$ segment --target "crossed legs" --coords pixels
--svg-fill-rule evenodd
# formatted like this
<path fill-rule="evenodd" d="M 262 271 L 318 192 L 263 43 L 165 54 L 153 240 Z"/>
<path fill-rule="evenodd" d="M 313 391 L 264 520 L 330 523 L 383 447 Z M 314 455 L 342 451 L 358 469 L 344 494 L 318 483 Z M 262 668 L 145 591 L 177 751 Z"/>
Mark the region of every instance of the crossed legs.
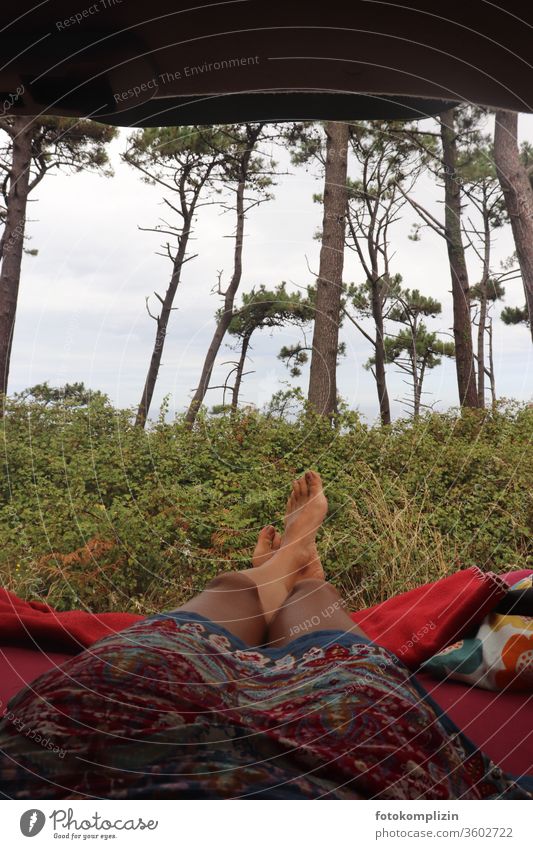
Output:
<path fill-rule="evenodd" d="M 253 568 L 231 573 L 223 573 L 210 582 L 204 591 L 179 609 L 199 613 L 229 630 L 250 646 L 282 646 L 301 634 L 324 629 L 331 629 L 363 633 L 344 611 L 342 601 L 336 590 L 326 582 L 316 547 L 316 535 L 327 513 L 327 504 L 320 477 L 316 472 L 308 472 L 301 478 L 294 481 L 286 510 L 284 532 L 282 538 L 271 525 L 261 531 L 252 560 Z"/>

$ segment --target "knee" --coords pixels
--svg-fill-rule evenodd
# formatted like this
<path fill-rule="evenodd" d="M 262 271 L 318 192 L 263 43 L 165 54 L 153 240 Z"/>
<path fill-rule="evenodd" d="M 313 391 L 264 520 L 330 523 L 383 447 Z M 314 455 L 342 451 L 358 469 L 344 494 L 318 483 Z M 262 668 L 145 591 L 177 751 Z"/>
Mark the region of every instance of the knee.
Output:
<path fill-rule="evenodd" d="M 309 578 L 297 582 L 290 594 L 288 598 L 293 598 L 296 596 L 308 596 L 314 599 L 320 598 L 340 600 L 339 592 L 329 583 L 321 579 Z"/>
<path fill-rule="evenodd" d="M 345 605 L 339 592 L 330 584 L 322 580 L 314 579 L 305 579 L 297 583 L 285 602 L 288 606 L 297 602 L 309 605 L 317 617 L 320 612 L 319 619 L 329 619 L 336 613 L 343 610 Z"/>
<path fill-rule="evenodd" d="M 238 591 L 247 592 L 254 595 L 258 595 L 257 584 L 245 575 L 240 572 L 228 572 L 226 573 L 221 573 L 211 580 L 205 587 L 205 591 L 211 591 L 219 593 L 232 592 Z"/>

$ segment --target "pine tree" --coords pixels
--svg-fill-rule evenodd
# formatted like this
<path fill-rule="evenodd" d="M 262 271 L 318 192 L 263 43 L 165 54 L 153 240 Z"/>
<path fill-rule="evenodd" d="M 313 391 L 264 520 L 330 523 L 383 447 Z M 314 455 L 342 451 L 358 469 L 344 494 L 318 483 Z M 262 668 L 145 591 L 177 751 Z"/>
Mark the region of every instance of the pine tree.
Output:
<path fill-rule="evenodd" d="M 389 315 L 389 319 L 404 326 L 397 334 L 389 336 L 385 339 L 385 355 L 387 363 L 395 363 L 402 372 L 408 375 L 412 388 L 412 398 L 406 402 L 412 410 L 414 418 L 418 417 L 423 407 L 428 407 L 422 401 L 424 379 L 428 371 L 440 365 L 443 357 L 455 357 L 455 347 L 453 343 L 440 340 L 436 332 L 429 331 L 421 317 L 435 317 L 441 313 L 442 305 L 437 300 L 423 295 L 417 290 L 406 289 L 397 293 L 395 305 Z"/>
<path fill-rule="evenodd" d="M 494 140 L 494 160 L 510 219 L 526 298 L 526 307 L 531 335 L 533 341 L 533 190 L 530 179 L 531 167 L 525 164 L 521 156 L 517 138 L 518 132 L 518 113 L 500 110 L 496 112 Z M 507 317 L 515 315 L 517 313 L 507 313 Z"/>
<path fill-rule="evenodd" d="M 350 149 L 358 166 L 359 174 L 357 179 L 349 180 L 348 223 L 347 245 L 356 255 L 366 279 L 362 285 L 349 287 L 351 306 L 359 317 L 371 317 L 374 327 L 373 335 L 364 334 L 374 347 L 372 371 L 376 382 L 381 421 L 384 426 L 391 423 L 390 404 L 386 378 L 385 323 L 388 311 L 393 304 L 400 278 L 392 273 L 390 266 L 390 233 L 407 202 L 405 194 L 412 191 L 424 167 L 425 155 L 410 136 L 413 126 L 404 122 L 373 121 L 359 123 L 350 127 Z M 348 311 L 348 317 L 362 333 L 362 328 Z"/>
<path fill-rule="evenodd" d="M 234 259 L 232 276 L 226 289 L 222 289 L 221 276 L 219 274 L 218 293 L 225 301 L 219 316 L 216 328 L 207 352 L 199 382 L 186 414 L 186 422 L 192 426 L 197 416 L 209 387 L 214 366 L 221 345 L 233 317 L 235 298 L 242 278 L 243 266 L 242 262 L 246 215 L 249 210 L 259 204 L 272 198 L 268 190 L 273 184 L 275 162 L 268 163 L 257 151 L 260 142 L 268 136 L 268 131 L 262 123 L 231 127 L 225 129 L 229 144 L 224 147 L 222 169 L 226 190 L 234 192 L 235 198 L 234 211 L 236 218 L 236 224 L 234 236 Z"/>
<path fill-rule="evenodd" d="M 228 330 L 229 334 L 239 339 L 240 355 L 229 375 L 235 374 L 233 387 L 231 406 L 233 410 L 237 409 L 246 360 L 249 353 L 251 340 L 254 333 L 265 328 L 278 328 L 290 325 L 305 325 L 312 320 L 314 313 L 312 302 L 299 292 L 288 292 L 284 281 L 275 290 L 269 290 L 263 285 L 243 295 L 240 308 L 235 312 Z"/>
<path fill-rule="evenodd" d="M 311 407 L 320 414 L 331 418 L 337 409 L 337 384 L 336 377 L 342 297 L 347 197 L 347 166 L 349 129 L 347 124 L 338 122 L 327 122 L 322 125 L 295 125 L 287 135 L 289 141 L 294 147 L 292 161 L 297 164 L 318 162 L 323 170 L 324 185 L 320 259 L 316 289 L 315 312 L 308 397 Z"/>
<path fill-rule="evenodd" d="M 146 128 L 134 134 L 129 140 L 129 146 L 123 157 L 124 161 L 139 171 L 147 183 L 159 186 L 167 193 L 164 202 L 171 220 L 166 219 L 152 230 L 169 237 L 163 247 L 164 254 L 172 262 L 172 273 L 164 296 L 154 293 L 160 305 L 158 314 L 151 313 L 147 297 L 145 306 L 150 316 L 156 323 L 156 334 L 144 386 L 137 413 L 136 424 L 144 428 L 148 415 L 161 364 L 162 356 L 173 306 L 185 264 L 195 257 L 187 253 L 195 218 L 199 209 L 209 203 L 209 192 L 216 189 L 227 137 L 221 128 L 187 127 L 166 127 L 162 128 Z"/>
<path fill-rule="evenodd" d="M 1 186 L 4 204 L 0 219 L 4 225 L 0 246 L 0 396 L 7 394 L 9 373 L 25 239 L 27 235 L 27 206 L 29 196 L 48 173 L 59 170 L 74 173 L 86 170 L 95 171 L 108 176 L 112 174 L 108 161 L 107 145 L 117 134 L 117 129 L 86 119 L 76 119 L 47 116 L 29 117 L 0 117 L 0 127 L 5 137 L 0 147 L 0 169 L 4 175 Z"/>
<path fill-rule="evenodd" d="M 469 211 L 461 217 L 465 238 L 477 257 L 481 268 L 478 282 L 469 288 L 469 297 L 475 309 L 472 319 L 473 326 L 477 328 L 477 350 L 476 354 L 478 407 L 483 408 L 485 404 L 485 377 L 489 377 L 493 407 L 496 402 L 495 379 L 493 363 L 493 322 L 490 310 L 496 302 L 505 296 L 503 282 L 515 276 L 515 269 L 509 266 L 498 272 L 493 269 L 492 258 L 493 234 L 508 221 L 503 195 L 497 177 L 493 159 L 493 152 L 489 137 L 477 134 L 472 144 L 463 149 L 459 158 L 458 167 L 463 193 L 470 203 Z M 488 340 L 488 365 L 486 353 L 486 340 Z"/>

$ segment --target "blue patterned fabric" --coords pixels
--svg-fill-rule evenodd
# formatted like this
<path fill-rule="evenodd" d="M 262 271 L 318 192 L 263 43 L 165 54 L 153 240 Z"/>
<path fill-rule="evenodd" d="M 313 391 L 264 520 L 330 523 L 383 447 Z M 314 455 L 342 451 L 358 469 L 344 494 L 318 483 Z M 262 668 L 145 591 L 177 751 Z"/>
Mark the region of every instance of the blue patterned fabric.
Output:
<path fill-rule="evenodd" d="M 329 798 L 440 799 L 533 798 L 525 783 L 511 780 L 474 747 L 442 713 L 393 654 L 359 636 L 333 631 L 309 633 L 278 649 L 250 649 L 229 632 L 197 614 L 178 612 L 153 616 L 99 643 L 38 679 L 9 702 L 8 715 L 0 725 L 0 792 L 11 798 L 251 798 L 290 799 Z"/>

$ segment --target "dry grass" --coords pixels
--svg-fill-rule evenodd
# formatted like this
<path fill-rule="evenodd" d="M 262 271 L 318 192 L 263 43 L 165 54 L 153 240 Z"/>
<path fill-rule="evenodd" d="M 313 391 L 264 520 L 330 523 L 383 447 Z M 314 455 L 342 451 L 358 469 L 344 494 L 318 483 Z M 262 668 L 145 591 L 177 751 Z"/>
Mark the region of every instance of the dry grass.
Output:
<path fill-rule="evenodd" d="M 326 529 L 323 548 L 328 562 L 331 579 L 350 598 L 353 609 L 375 604 L 415 586 L 441 578 L 457 570 L 459 559 L 456 543 L 432 526 L 429 493 L 417 498 L 411 497 L 399 478 L 392 493 L 385 491 L 379 478 L 369 466 L 361 463 L 357 470 L 367 484 L 358 491 L 357 499 L 351 498 L 346 506 L 347 515 L 346 522 L 351 528 L 341 540 Z M 336 571 L 331 557 L 342 548 L 345 565 L 341 571 Z"/>

